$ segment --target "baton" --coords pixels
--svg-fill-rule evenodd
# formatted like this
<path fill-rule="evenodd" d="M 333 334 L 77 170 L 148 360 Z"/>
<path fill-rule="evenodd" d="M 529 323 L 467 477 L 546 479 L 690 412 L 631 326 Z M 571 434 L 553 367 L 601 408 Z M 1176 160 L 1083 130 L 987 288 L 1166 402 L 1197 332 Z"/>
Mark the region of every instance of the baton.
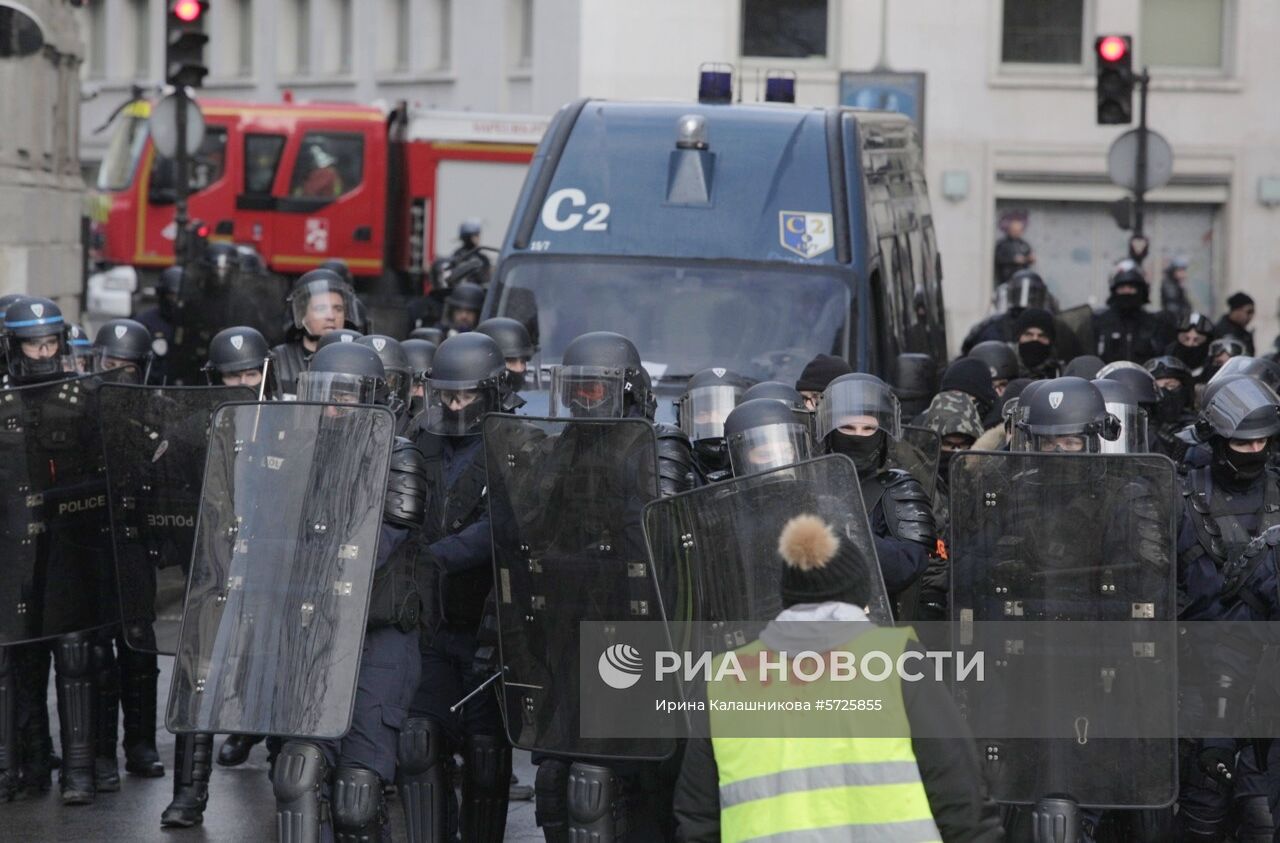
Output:
<path fill-rule="evenodd" d="M 477 695 L 502 675 L 502 671 L 498 671 L 491 676 L 456 703 L 449 709 L 450 713 L 454 713 L 471 699 Z"/>

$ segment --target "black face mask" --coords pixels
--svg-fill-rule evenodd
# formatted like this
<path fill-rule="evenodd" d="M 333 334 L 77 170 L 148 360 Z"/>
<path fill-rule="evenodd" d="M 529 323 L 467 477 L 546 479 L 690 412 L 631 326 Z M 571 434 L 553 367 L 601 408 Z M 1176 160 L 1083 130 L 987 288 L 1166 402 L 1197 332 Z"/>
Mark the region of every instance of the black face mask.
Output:
<path fill-rule="evenodd" d="M 1160 397 L 1154 409 L 1154 416 L 1157 421 L 1163 423 L 1171 423 L 1177 421 L 1180 417 L 1185 404 L 1184 397 L 1184 389 L 1180 387 L 1175 389 L 1159 389 Z"/>
<path fill-rule="evenodd" d="M 827 439 L 831 451 L 849 457 L 854 463 L 859 475 L 868 475 L 876 472 L 882 465 L 886 435 L 882 429 L 869 436 L 848 435 L 835 430 Z"/>
<path fill-rule="evenodd" d="M 1215 480 L 1226 485 L 1250 484 L 1262 475 L 1271 456 L 1273 440 L 1269 440 L 1264 448 L 1257 452 L 1243 453 L 1231 449 L 1229 443 L 1222 439 L 1215 439 L 1213 446 L 1214 460 L 1211 469 Z"/>
<path fill-rule="evenodd" d="M 516 372 L 508 369 L 505 374 L 507 386 L 510 392 L 518 392 L 524 389 L 526 382 L 527 370 L 524 372 Z"/>
<path fill-rule="evenodd" d="M 1143 298 L 1140 293 L 1116 293 L 1111 296 L 1109 304 L 1123 314 L 1130 314 L 1139 310 L 1144 305 Z"/>
<path fill-rule="evenodd" d="M 1034 370 L 1048 361 L 1052 353 L 1052 346 L 1035 340 L 1019 342 L 1018 349 L 1019 357 L 1028 368 Z"/>
<path fill-rule="evenodd" d="M 729 459 L 727 441 L 723 438 L 701 439 L 693 443 L 693 449 L 698 462 L 704 469 L 710 472 L 727 470 L 729 466 Z"/>
<path fill-rule="evenodd" d="M 1185 363 L 1193 370 L 1203 366 L 1208 357 L 1208 343 L 1197 346 L 1186 346 L 1178 343 L 1173 346 L 1173 356 Z"/>

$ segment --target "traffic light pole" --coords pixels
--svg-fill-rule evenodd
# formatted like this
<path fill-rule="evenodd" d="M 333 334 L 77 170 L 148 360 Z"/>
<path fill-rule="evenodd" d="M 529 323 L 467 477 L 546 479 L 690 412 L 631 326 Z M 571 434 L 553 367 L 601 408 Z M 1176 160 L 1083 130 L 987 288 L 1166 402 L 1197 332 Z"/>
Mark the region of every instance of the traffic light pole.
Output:
<path fill-rule="evenodd" d="M 188 97 L 185 85 L 177 85 L 175 91 L 177 108 L 176 120 L 175 193 L 175 263 L 186 264 L 191 256 L 187 254 L 187 239 L 188 213 L 187 202 L 189 182 L 188 171 L 187 139 L 188 131 Z"/>
<path fill-rule="evenodd" d="M 1144 237 L 1145 200 L 1148 153 L 1147 103 L 1148 86 L 1150 78 L 1146 67 L 1136 80 L 1139 84 L 1139 106 L 1140 112 L 1138 129 L 1134 197 L 1134 237 Z"/>

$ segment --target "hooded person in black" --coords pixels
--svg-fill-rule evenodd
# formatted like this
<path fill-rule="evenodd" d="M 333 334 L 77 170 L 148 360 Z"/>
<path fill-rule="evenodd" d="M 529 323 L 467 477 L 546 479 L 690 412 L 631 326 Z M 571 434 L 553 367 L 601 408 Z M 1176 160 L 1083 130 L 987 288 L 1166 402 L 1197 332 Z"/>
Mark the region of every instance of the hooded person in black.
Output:
<path fill-rule="evenodd" d="M 1096 353 L 1107 363 L 1125 360 L 1140 363 L 1159 355 L 1172 338 L 1168 325 L 1156 314 L 1143 309 L 1150 299 L 1150 285 L 1138 267 L 1131 261 L 1123 261 L 1117 267 L 1110 280 L 1110 294 L 1106 309 L 1093 317 L 1093 334 L 1097 344 Z"/>
<path fill-rule="evenodd" d="M 1023 368 L 1023 376 L 1035 379 L 1044 379 L 1058 377 L 1062 367 L 1055 349 L 1057 331 L 1054 318 L 1048 311 L 1029 307 L 1020 314 L 1015 322 L 1014 336 L 1020 362 Z"/>

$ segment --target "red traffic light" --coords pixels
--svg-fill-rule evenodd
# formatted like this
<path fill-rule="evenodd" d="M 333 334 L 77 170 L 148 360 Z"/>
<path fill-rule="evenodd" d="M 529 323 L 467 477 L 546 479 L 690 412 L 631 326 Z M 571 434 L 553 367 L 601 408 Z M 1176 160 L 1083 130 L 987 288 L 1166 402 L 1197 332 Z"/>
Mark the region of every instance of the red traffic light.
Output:
<path fill-rule="evenodd" d="M 199 19 L 203 11 L 203 4 L 198 0 L 176 0 L 171 7 L 171 11 L 176 18 L 187 23 L 192 23 Z"/>
<path fill-rule="evenodd" d="M 1128 52 L 1128 45 L 1124 37 L 1111 35 L 1101 38 L 1097 45 L 1097 53 L 1104 61 L 1111 62 L 1122 61 Z"/>

